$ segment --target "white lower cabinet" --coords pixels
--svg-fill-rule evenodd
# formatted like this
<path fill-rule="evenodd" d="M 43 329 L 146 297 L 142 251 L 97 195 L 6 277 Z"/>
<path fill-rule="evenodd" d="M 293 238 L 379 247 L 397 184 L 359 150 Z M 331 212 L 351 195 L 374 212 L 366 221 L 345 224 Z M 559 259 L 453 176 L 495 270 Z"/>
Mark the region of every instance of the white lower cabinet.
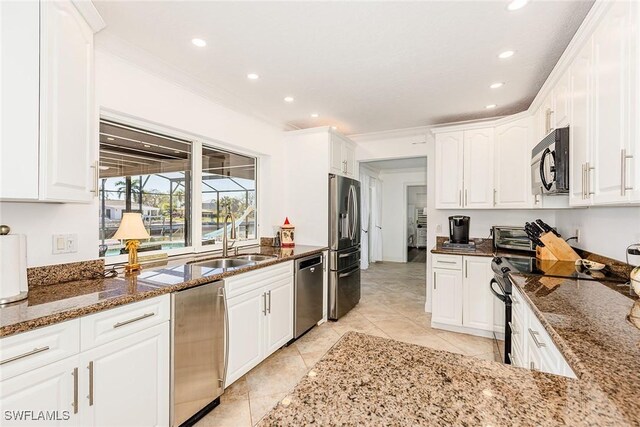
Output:
<path fill-rule="evenodd" d="M 163 426 L 168 424 L 169 412 L 169 321 L 133 334 L 80 354 L 81 386 L 81 426 Z"/>
<path fill-rule="evenodd" d="M 293 262 L 287 262 L 225 279 L 228 311 L 229 333 L 229 351 L 225 387 L 230 385 L 266 358 L 293 338 Z"/>
<path fill-rule="evenodd" d="M 504 306 L 497 305 L 496 301 L 501 302 L 491 293 L 489 284 L 493 275 L 491 268 L 491 257 L 462 256 L 442 255 L 434 254 L 432 258 L 434 267 L 433 274 L 432 322 L 435 327 L 451 326 L 457 331 L 486 336 L 493 336 L 493 332 L 504 330 Z"/>
<path fill-rule="evenodd" d="M 0 408 L 3 426 L 26 426 L 40 424 L 50 426 L 80 426 L 79 417 L 74 408 L 74 403 L 78 398 L 78 356 L 73 356 L 3 381 L 0 384 Z M 49 417 L 41 421 L 37 421 L 41 416 L 41 412 Z"/>
<path fill-rule="evenodd" d="M 169 306 L 169 294 L 101 312 L 97 314 L 8 337 L 0 340 L 0 351 L 3 375 L 0 384 L 0 406 L 4 425 L 117 426 L 166 426 L 169 422 L 169 312 L 163 308 L 158 314 L 133 317 L 122 320 L 122 313 L 129 313 L 133 307 Z M 82 325 L 90 325 L 98 319 L 113 322 L 111 327 L 119 332 L 118 337 L 82 352 L 79 350 L 89 346 L 80 339 Z M 139 322 L 154 318 L 152 324 L 142 330 L 138 329 Z M 31 417 L 20 421 L 6 420 L 7 410 L 13 419 L 18 416 Z M 55 356 L 65 354 L 65 359 L 55 361 Z M 40 417 L 49 417 L 50 422 L 43 422 Z"/>
<path fill-rule="evenodd" d="M 515 285 L 512 289 L 513 314 L 512 319 L 512 348 L 511 359 L 513 365 L 524 368 L 567 377 L 576 378 L 575 374 L 531 308 L 518 288 Z"/>

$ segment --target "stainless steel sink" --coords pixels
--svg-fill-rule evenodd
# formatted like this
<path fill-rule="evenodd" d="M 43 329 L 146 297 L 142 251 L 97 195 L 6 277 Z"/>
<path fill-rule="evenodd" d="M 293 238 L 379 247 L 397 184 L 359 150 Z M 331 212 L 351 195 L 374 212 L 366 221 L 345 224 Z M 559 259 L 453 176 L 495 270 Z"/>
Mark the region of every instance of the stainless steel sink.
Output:
<path fill-rule="evenodd" d="M 255 261 L 251 260 L 240 259 L 230 258 L 224 258 L 220 259 L 216 259 L 199 262 L 194 263 L 193 265 L 209 268 L 220 269 L 230 269 L 239 268 L 255 264 Z"/>
<path fill-rule="evenodd" d="M 241 255 L 235 256 L 232 258 L 239 260 L 244 260 L 252 262 L 261 262 L 271 260 L 276 258 L 276 256 L 274 255 L 251 254 L 246 254 L 248 255 Z"/>

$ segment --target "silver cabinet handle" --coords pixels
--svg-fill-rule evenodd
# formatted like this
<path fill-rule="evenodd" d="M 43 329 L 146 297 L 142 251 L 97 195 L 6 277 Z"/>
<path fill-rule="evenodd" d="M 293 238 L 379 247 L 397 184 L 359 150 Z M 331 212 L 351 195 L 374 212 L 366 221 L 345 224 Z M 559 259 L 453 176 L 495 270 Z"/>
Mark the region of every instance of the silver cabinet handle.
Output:
<path fill-rule="evenodd" d="M 586 163 L 587 181 L 587 199 L 591 195 L 595 194 L 595 192 L 591 190 L 591 171 L 595 171 L 595 167 L 591 166 L 589 162 Z"/>
<path fill-rule="evenodd" d="M 93 184 L 92 189 L 90 192 L 95 194 L 97 196 L 99 192 L 98 184 L 99 178 L 99 161 L 94 161 L 94 163 L 90 166 L 93 170 Z"/>
<path fill-rule="evenodd" d="M 339 278 L 342 278 L 350 276 L 360 269 L 358 268 L 347 273 L 343 273 L 338 275 Z"/>
<path fill-rule="evenodd" d="M 586 163 L 583 163 L 582 166 L 582 183 L 581 181 L 582 189 L 582 198 L 583 200 L 586 199 L 586 185 L 585 181 L 586 173 Z"/>
<path fill-rule="evenodd" d="M 262 294 L 263 302 L 263 313 L 266 317 L 267 313 L 267 307 L 266 296 L 266 292 Z"/>
<path fill-rule="evenodd" d="M 4 364 L 19 360 L 23 358 L 27 357 L 46 351 L 50 349 L 49 345 L 44 347 L 38 348 L 33 349 L 33 350 L 23 354 L 19 355 L 0 361 L 0 365 L 4 365 Z"/>
<path fill-rule="evenodd" d="M 512 322 L 508 322 L 508 324 L 510 328 L 513 335 L 517 335 L 519 332 L 516 331 L 514 326 Z"/>
<path fill-rule="evenodd" d="M 433 276 L 434 276 L 433 280 L 433 284 L 434 290 L 437 289 L 436 280 L 436 273 L 434 270 Z"/>
<path fill-rule="evenodd" d="M 626 182 L 627 170 L 627 159 L 633 159 L 633 155 L 627 155 L 626 149 L 622 149 L 621 152 L 621 196 L 625 196 L 627 190 L 633 190 L 633 186 L 628 187 Z"/>
<path fill-rule="evenodd" d="M 79 368 L 75 367 L 72 373 L 74 385 L 73 397 L 73 401 L 72 405 L 74 409 L 74 414 L 77 414 L 79 409 L 78 406 L 78 369 Z"/>
<path fill-rule="evenodd" d="M 89 406 L 93 406 L 94 400 L 94 363 L 92 360 L 87 367 L 89 371 L 89 395 L 87 396 L 89 401 Z"/>
<path fill-rule="evenodd" d="M 440 263 L 449 264 L 455 264 L 458 262 L 454 261 L 450 261 L 438 260 L 436 262 Z"/>
<path fill-rule="evenodd" d="M 465 258 L 465 278 L 468 278 L 468 262 Z"/>
<path fill-rule="evenodd" d="M 546 345 L 545 343 L 538 340 L 537 338 L 538 332 L 534 331 L 530 328 L 529 327 L 529 332 L 535 344 L 538 348 L 546 347 Z"/>
<path fill-rule="evenodd" d="M 535 364 L 532 360 L 530 363 L 530 369 L 534 371 L 538 371 L 538 369 L 536 369 Z"/>
<path fill-rule="evenodd" d="M 268 293 L 268 312 L 270 315 L 271 311 L 271 290 L 269 290 Z"/>
<path fill-rule="evenodd" d="M 468 191 L 469 190 L 465 189 L 465 195 L 464 202 L 464 206 L 468 206 Z"/>
<path fill-rule="evenodd" d="M 154 311 L 151 313 L 146 313 L 138 317 L 114 324 L 113 327 L 114 329 L 117 328 L 136 322 L 155 315 Z"/>
<path fill-rule="evenodd" d="M 497 191 L 494 187 L 493 192 L 493 206 L 497 205 L 496 204 L 496 195 Z"/>
<path fill-rule="evenodd" d="M 462 191 L 460 188 L 459 193 L 459 206 L 462 207 Z"/>

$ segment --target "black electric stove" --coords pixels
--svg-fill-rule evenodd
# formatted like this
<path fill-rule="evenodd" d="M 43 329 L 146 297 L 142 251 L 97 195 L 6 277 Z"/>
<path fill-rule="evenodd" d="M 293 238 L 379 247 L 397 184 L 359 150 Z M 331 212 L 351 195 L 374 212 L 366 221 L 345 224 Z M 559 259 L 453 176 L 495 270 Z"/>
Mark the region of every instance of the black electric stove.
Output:
<path fill-rule="evenodd" d="M 614 282 L 624 283 L 628 282 L 628 278 L 617 275 L 607 266 L 601 270 L 589 270 L 583 267 L 581 264 L 577 265 L 571 261 L 551 261 L 539 260 L 533 256 L 519 255 L 498 257 L 501 261 L 501 267 L 507 266 L 511 272 L 551 277 L 565 278 L 597 281 L 602 280 Z"/>

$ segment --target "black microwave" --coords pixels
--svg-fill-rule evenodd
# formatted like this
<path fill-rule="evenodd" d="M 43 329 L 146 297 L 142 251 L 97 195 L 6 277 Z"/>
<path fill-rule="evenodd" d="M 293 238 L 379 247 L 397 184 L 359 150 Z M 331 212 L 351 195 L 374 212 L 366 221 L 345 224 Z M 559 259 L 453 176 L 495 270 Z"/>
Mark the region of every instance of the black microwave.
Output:
<path fill-rule="evenodd" d="M 546 194 L 552 195 L 569 194 L 569 127 L 564 127 L 553 130 L 538 143 L 532 150 L 531 171 L 532 195 Z"/>

